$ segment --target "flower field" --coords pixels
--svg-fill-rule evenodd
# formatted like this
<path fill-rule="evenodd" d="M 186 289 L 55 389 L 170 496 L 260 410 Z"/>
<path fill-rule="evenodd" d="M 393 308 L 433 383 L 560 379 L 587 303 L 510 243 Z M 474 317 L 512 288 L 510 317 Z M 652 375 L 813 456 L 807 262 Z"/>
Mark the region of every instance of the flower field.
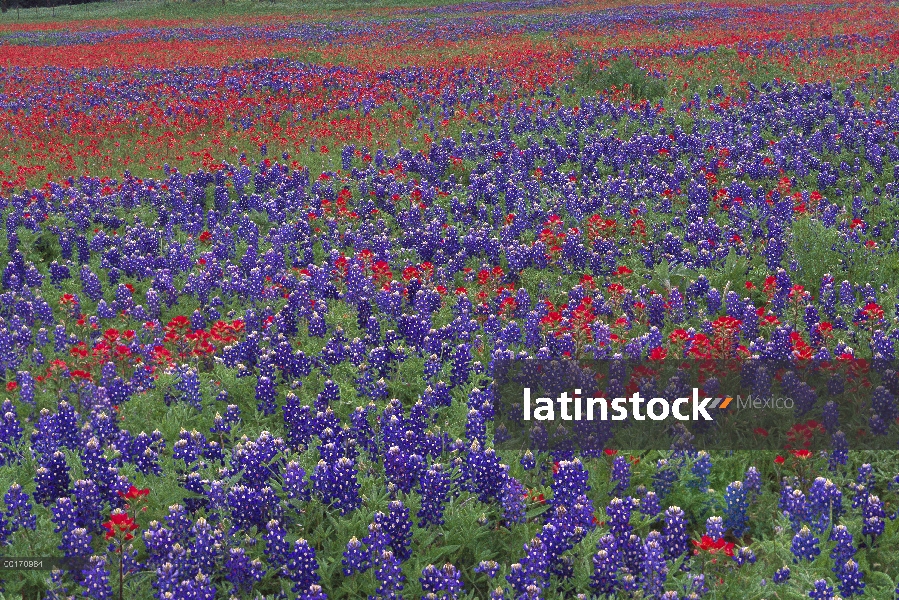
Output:
<path fill-rule="evenodd" d="M 798 599 L 897 598 L 899 588 L 899 449 L 854 449 L 845 441 L 859 423 L 884 440 L 899 430 L 899 67 L 899 6 L 893 2 L 739 1 L 659 4 L 603 0 L 513 0 L 266 14 L 18 22 L 7 13 L 0 21 L 0 557 L 66 557 L 56 570 L 14 570 L 0 565 L 0 599 L 492 598 Z M 500 360 L 624 359 L 635 361 L 778 361 L 778 382 L 809 365 L 833 376 L 827 391 L 805 393 L 785 446 L 765 451 L 609 447 L 593 452 L 499 449 L 494 374 Z"/>

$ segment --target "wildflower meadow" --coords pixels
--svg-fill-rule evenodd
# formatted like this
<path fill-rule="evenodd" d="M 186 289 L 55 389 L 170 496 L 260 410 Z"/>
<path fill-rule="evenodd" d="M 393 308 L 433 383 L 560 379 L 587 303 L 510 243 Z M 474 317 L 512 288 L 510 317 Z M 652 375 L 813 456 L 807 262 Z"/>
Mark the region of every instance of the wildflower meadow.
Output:
<path fill-rule="evenodd" d="M 0 599 L 102 600 L 399 599 L 894 599 L 899 597 L 899 135 L 899 4 L 885 0 L 734 0 L 660 3 L 649 0 L 531 0 L 351 2 L 168 0 L 29 8 L 0 17 Z M 647 446 L 606 443 L 585 452 L 546 444 L 509 448 L 495 383 L 499 364 L 527 360 L 549 363 L 628 360 L 639 377 L 663 362 L 699 364 L 705 395 L 718 396 L 727 365 L 770 361 L 750 382 L 762 397 L 786 388 L 790 408 L 712 448 L 685 434 Z M 643 384 L 610 378 L 597 384 L 631 395 Z"/>

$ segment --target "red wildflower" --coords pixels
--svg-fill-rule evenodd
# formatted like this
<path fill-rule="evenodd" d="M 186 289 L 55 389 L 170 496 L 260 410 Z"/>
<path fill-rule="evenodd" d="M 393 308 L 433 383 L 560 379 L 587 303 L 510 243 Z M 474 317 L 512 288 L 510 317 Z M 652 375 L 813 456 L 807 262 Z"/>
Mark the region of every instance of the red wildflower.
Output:
<path fill-rule="evenodd" d="M 695 548 L 694 554 L 697 554 L 701 551 L 713 554 L 723 553 L 728 556 L 733 556 L 733 551 L 735 544 L 732 542 L 727 542 L 723 539 L 713 539 L 709 536 L 703 535 L 699 541 L 695 540 L 691 540 Z"/>
<path fill-rule="evenodd" d="M 650 352 L 649 357 L 650 360 L 661 360 L 667 357 L 667 350 L 661 347 L 656 347 Z"/>
<path fill-rule="evenodd" d="M 139 489 L 132 485 L 127 492 L 118 491 L 117 494 L 122 498 L 128 501 L 132 501 L 140 499 L 148 496 L 150 492 L 149 488 Z"/>
<path fill-rule="evenodd" d="M 669 340 L 672 342 L 682 342 L 688 340 L 690 336 L 686 330 L 682 329 L 675 329 L 669 336 Z"/>
<path fill-rule="evenodd" d="M 125 541 L 129 541 L 135 537 L 131 532 L 138 529 L 136 522 L 126 513 L 113 513 L 108 521 L 102 524 L 106 530 L 105 539 L 109 540 L 115 538 L 120 537 Z"/>
<path fill-rule="evenodd" d="M 862 316 L 864 320 L 879 321 L 884 318 L 884 311 L 881 306 L 873 302 L 868 302 L 862 310 Z"/>

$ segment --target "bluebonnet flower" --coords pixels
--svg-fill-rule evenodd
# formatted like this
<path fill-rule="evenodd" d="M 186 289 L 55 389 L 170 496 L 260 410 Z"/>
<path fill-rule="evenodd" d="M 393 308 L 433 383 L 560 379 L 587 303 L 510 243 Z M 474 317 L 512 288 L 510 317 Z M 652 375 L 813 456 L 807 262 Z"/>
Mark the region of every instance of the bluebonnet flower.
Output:
<path fill-rule="evenodd" d="M 433 565 L 429 565 L 424 568 L 420 579 L 422 586 L 422 590 L 427 596 L 443 598 L 447 600 L 452 600 L 459 597 L 463 590 L 463 585 L 461 579 L 461 572 L 451 564 L 446 564 L 441 570 Z"/>
<path fill-rule="evenodd" d="M 819 476 L 811 485 L 808 496 L 808 517 L 816 531 L 823 531 L 833 519 L 838 519 L 842 512 L 842 493 L 832 481 Z"/>
<path fill-rule="evenodd" d="M 248 529 L 255 527 L 262 529 L 273 516 L 273 512 L 277 504 L 277 497 L 269 486 L 257 489 L 239 483 L 228 490 L 226 504 L 229 511 L 233 526 L 238 529 Z"/>
<path fill-rule="evenodd" d="M 77 527 L 69 530 L 64 530 L 62 534 L 62 540 L 58 548 L 63 551 L 64 555 L 69 558 L 76 557 L 85 557 L 91 555 L 92 551 L 91 542 L 92 536 L 85 528 Z"/>
<path fill-rule="evenodd" d="M 380 512 L 375 514 L 374 523 L 382 528 L 385 534 L 389 535 L 390 546 L 396 558 L 402 561 L 407 560 L 411 554 L 412 525 L 409 516 L 409 510 L 400 500 L 394 500 L 389 503 L 387 514 Z"/>
<path fill-rule="evenodd" d="M 833 593 L 833 587 L 829 586 L 827 581 L 823 579 L 814 581 L 813 588 L 808 595 L 812 600 L 835 600 Z"/>
<path fill-rule="evenodd" d="M 53 531 L 57 533 L 68 531 L 78 526 L 78 515 L 74 504 L 69 497 L 57 498 L 55 505 L 51 509 L 51 520 L 56 526 Z"/>
<path fill-rule="evenodd" d="M 205 518 L 199 517 L 191 530 L 192 542 L 189 547 L 191 561 L 199 573 L 210 573 L 214 571 L 218 563 L 222 550 L 223 532 L 221 528 L 211 526 Z"/>
<path fill-rule="evenodd" d="M 103 506 L 103 499 L 95 482 L 91 480 L 77 480 L 74 485 L 74 492 L 76 512 L 76 522 L 79 526 L 87 528 L 90 531 L 95 532 L 100 530 L 101 514 Z"/>
<path fill-rule="evenodd" d="M 310 492 L 305 478 L 306 472 L 299 463 L 295 461 L 291 461 L 285 465 L 283 476 L 282 489 L 285 493 L 287 498 L 291 500 L 295 500 L 306 501 L 310 499 Z"/>
<path fill-rule="evenodd" d="M 202 573 L 197 573 L 193 578 L 184 580 L 178 585 L 176 595 L 181 597 L 202 599 L 203 600 L 213 600 L 216 593 L 216 588 L 211 582 L 208 576 Z"/>
<path fill-rule="evenodd" d="M 853 542 L 853 536 L 845 525 L 840 524 L 833 527 L 829 540 L 836 543 L 831 551 L 830 556 L 834 561 L 835 565 L 833 569 L 835 573 L 850 559 L 855 555 L 855 548 Z"/>
<path fill-rule="evenodd" d="M 748 547 L 739 547 L 734 551 L 733 560 L 740 566 L 741 566 L 747 563 L 752 564 L 756 562 L 757 558 L 753 551 Z"/>
<path fill-rule="evenodd" d="M 243 482 L 257 489 L 267 485 L 272 477 L 280 475 L 283 461 L 280 455 L 285 446 L 283 438 L 272 436 L 269 432 L 263 431 L 256 440 L 243 438 L 233 449 L 231 458 L 232 468 L 235 472 L 239 472 Z"/>
<path fill-rule="evenodd" d="M 257 409 L 264 415 L 269 415 L 274 414 L 277 410 L 275 383 L 268 377 L 264 376 L 260 376 L 256 386 L 256 391 Z"/>
<path fill-rule="evenodd" d="M 743 484 L 747 491 L 751 492 L 755 497 L 762 492 L 762 483 L 761 474 L 755 466 L 749 466 L 745 474 Z"/>
<path fill-rule="evenodd" d="M 808 505 L 806 497 L 802 490 L 791 486 L 784 480 L 782 483 L 782 488 L 779 506 L 783 513 L 789 517 L 794 530 L 798 531 L 800 524 L 806 521 L 808 517 Z"/>
<path fill-rule="evenodd" d="M 35 404 L 35 380 L 31 373 L 27 371 L 18 371 L 16 378 L 16 382 L 19 387 L 19 400 L 24 403 L 34 406 Z"/>
<path fill-rule="evenodd" d="M 691 481 L 691 485 L 697 487 L 701 492 L 705 493 L 708 488 L 708 477 L 711 472 L 712 467 L 711 458 L 707 452 L 701 451 L 691 468 L 691 473 L 696 477 L 696 481 Z"/>
<path fill-rule="evenodd" d="M 6 507 L 6 517 L 9 521 L 10 534 L 20 528 L 36 530 L 36 516 L 33 512 L 33 508 L 30 502 L 28 494 L 23 491 L 21 486 L 17 483 L 12 483 L 4 496 L 4 500 Z"/>
<path fill-rule="evenodd" d="M 99 278 L 86 265 L 81 267 L 80 275 L 82 286 L 82 292 L 91 300 L 95 302 L 101 299 L 103 295 L 102 286 Z"/>
<path fill-rule="evenodd" d="M 523 485 L 515 478 L 509 475 L 507 465 L 500 465 L 501 469 L 500 474 L 502 485 L 498 498 L 499 503 L 503 511 L 503 519 L 507 524 L 522 523 L 526 522 L 526 508 L 525 499 L 527 492 Z"/>
<path fill-rule="evenodd" d="M 298 596 L 299 600 L 328 600 L 328 595 L 324 591 L 321 586 L 316 583 L 309 586 L 309 588 Z"/>
<path fill-rule="evenodd" d="M 171 530 L 175 537 L 179 541 L 185 541 L 189 535 L 192 525 L 192 521 L 189 514 L 184 505 L 178 504 L 174 504 L 168 507 L 168 513 L 164 518 L 166 524 Z"/>
<path fill-rule="evenodd" d="M 319 581 L 319 576 L 317 572 L 319 567 L 314 549 L 308 543 L 305 539 L 299 539 L 294 542 L 293 548 L 287 559 L 284 570 L 288 578 L 294 582 L 293 589 L 294 593 L 301 593 L 308 590 Z"/>
<path fill-rule="evenodd" d="M 42 461 L 35 477 L 36 488 L 34 494 L 34 499 L 37 503 L 46 505 L 60 497 L 67 496 L 70 484 L 69 470 L 64 453 L 57 451 Z"/>
<path fill-rule="evenodd" d="M 612 460 L 611 473 L 611 480 L 616 483 L 615 487 L 609 493 L 612 495 L 619 496 L 625 492 L 630 484 L 631 472 L 630 463 L 627 458 L 621 456 L 617 456 Z"/>
<path fill-rule="evenodd" d="M 662 533 L 664 546 L 667 558 L 671 560 L 676 560 L 682 556 L 688 555 L 689 543 L 689 536 L 686 530 L 687 525 L 684 511 L 676 506 L 671 506 L 665 511 L 664 518 L 665 522 Z"/>
<path fill-rule="evenodd" d="M 852 508 L 858 508 L 864 506 L 868 496 L 875 482 L 875 478 L 872 464 L 866 463 L 859 467 L 858 473 L 854 487 L 856 492 L 852 502 Z"/>
<path fill-rule="evenodd" d="M 148 559 L 147 563 L 152 567 L 159 567 L 167 561 L 172 553 L 174 545 L 180 541 L 178 537 L 168 528 L 162 525 L 157 521 L 152 521 L 142 535 L 144 540 L 148 555 Z"/>
<path fill-rule="evenodd" d="M 357 445 L 363 448 L 367 451 L 370 458 L 375 462 L 378 458 L 378 445 L 374 431 L 368 419 L 368 415 L 375 410 L 375 406 L 371 404 L 366 407 L 356 407 L 351 416 L 351 433 L 355 440 Z"/>
<path fill-rule="evenodd" d="M 526 471 L 532 470 L 536 466 L 536 462 L 534 457 L 530 450 L 527 450 L 523 456 L 520 460 L 520 463 Z"/>
<path fill-rule="evenodd" d="M 496 498 L 501 491 L 504 477 L 496 452 L 492 448 L 482 449 L 479 443 L 475 442 L 471 444 L 467 460 L 464 464 L 467 485 L 477 492 L 482 501 L 489 502 L 490 498 Z"/>
<path fill-rule="evenodd" d="M 608 518 L 608 525 L 613 536 L 620 541 L 627 538 L 633 530 L 630 521 L 633 502 L 632 497 L 625 497 L 624 499 L 618 498 L 613 498 L 605 508 Z"/>
<path fill-rule="evenodd" d="M 819 541 L 812 533 L 808 527 L 804 526 L 794 537 L 791 546 L 791 550 L 795 557 L 794 562 L 798 562 L 799 560 L 812 561 L 820 554 Z"/>
<path fill-rule="evenodd" d="M 829 456 L 828 462 L 830 470 L 836 470 L 838 466 L 842 466 L 847 464 L 849 447 L 845 434 L 841 431 L 835 431 L 832 436 L 831 441 L 831 452 Z"/>
<path fill-rule="evenodd" d="M 844 598 L 849 598 L 854 595 L 864 595 L 865 582 L 862 579 L 864 574 L 860 571 L 858 563 L 849 558 L 841 567 L 837 573 L 839 581 L 839 590 Z"/>
<path fill-rule="evenodd" d="M 263 535 L 263 540 L 265 543 L 265 554 L 270 565 L 276 567 L 284 567 L 287 562 L 287 558 L 290 551 L 290 546 L 286 539 L 287 532 L 279 522 L 275 520 L 270 520 L 266 527 L 266 531 Z"/>
<path fill-rule="evenodd" d="M 357 474 L 354 461 L 346 457 L 341 457 L 335 463 L 330 463 L 320 460 L 311 478 L 315 490 L 322 498 L 324 502 L 334 505 L 343 515 L 356 509 L 361 504 Z"/>
<path fill-rule="evenodd" d="M 495 561 L 489 560 L 491 561 L 482 561 L 474 568 L 474 572 L 479 573 L 483 573 L 487 575 L 491 579 L 495 578 L 499 571 L 500 565 Z"/>
<path fill-rule="evenodd" d="M 103 557 L 95 556 L 91 556 L 87 568 L 82 571 L 83 579 L 80 586 L 84 588 L 83 595 L 92 600 L 111 600 L 113 596 L 113 591 L 109 581 L 109 572 L 106 566 L 106 562 Z"/>
<path fill-rule="evenodd" d="M 641 571 L 642 577 L 642 585 L 645 595 L 652 597 L 659 597 L 663 592 L 668 573 L 668 568 L 664 556 L 665 552 L 661 534 L 656 531 L 651 531 L 647 536 L 643 549 L 644 554 Z"/>
<path fill-rule="evenodd" d="M 391 484 L 404 493 L 409 493 L 412 489 L 418 477 L 418 475 L 423 465 L 423 458 L 417 454 L 409 454 L 401 450 L 399 446 L 391 446 L 384 458 L 384 465 L 385 475 L 390 484 Z"/>
<path fill-rule="evenodd" d="M 747 529 L 748 519 L 747 511 L 748 505 L 747 491 L 741 481 L 735 481 L 728 485 L 724 496 L 726 505 L 724 523 L 726 528 L 730 529 L 737 538 L 741 538 Z"/>
<path fill-rule="evenodd" d="M 319 412 L 323 411 L 331 405 L 340 402 L 340 393 L 339 388 L 336 383 L 329 379 L 324 384 L 323 391 L 316 396 L 315 405 L 315 410 Z"/>
<path fill-rule="evenodd" d="M 553 495 L 551 502 L 553 507 L 564 506 L 569 507 L 573 505 L 576 499 L 581 496 L 586 495 L 590 488 L 588 484 L 589 474 L 579 459 L 571 461 L 561 461 L 552 482 Z"/>
<path fill-rule="evenodd" d="M 549 561 L 546 555 L 546 548 L 539 536 L 523 547 L 527 556 L 519 563 L 513 563 L 510 568 L 510 573 L 505 577 L 512 587 L 517 597 L 528 594 L 529 588 L 535 588 L 541 591 L 548 576 Z"/>
<path fill-rule="evenodd" d="M 231 548 L 227 558 L 224 563 L 225 575 L 226 580 L 232 585 L 232 594 L 238 594 L 248 592 L 255 584 L 261 580 L 265 573 L 262 563 L 258 559 L 252 560 L 249 558 L 243 548 Z"/>
<path fill-rule="evenodd" d="M 189 404 L 198 410 L 202 410 L 202 396 L 200 388 L 200 382 L 198 374 L 195 370 L 184 365 L 179 370 L 180 379 L 175 387 L 182 393 L 182 399 Z"/>
<path fill-rule="evenodd" d="M 299 397 L 293 393 L 288 393 L 282 408 L 287 441 L 291 448 L 297 450 L 303 449 L 308 445 L 313 433 L 313 418 L 310 407 L 302 405 Z"/>
<path fill-rule="evenodd" d="M 308 328 L 309 336 L 314 337 L 323 338 L 327 332 L 327 325 L 324 318 L 316 311 L 309 317 Z"/>
<path fill-rule="evenodd" d="M 661 506 L 658 497 L 654 491 L 649 490 L 644 493 L 639 503 L 640 513 L 647 517 L 652 518 L 656 517 L 661 511 Z"/>
<path fill-rule="evenodd" d="M 711 516 L 706 521 L 706 535 L 713 540 L 718 540 L 724 537 L 726 530 L 723 524 L 723 519 L 719 516 Z"/>
<path fill-rule="evenodd" d="M 486 436 L 487 432 L 486 427 L 486 422 L 481 412 L 475 409 L 471 409 L 468 414 L 466 426 L 466 438 L 470 441 L 476 441 L 482 445 L 486 444 Z"/>
<path fill-rule="evenodd" d="M 420 519 L 418 527 L 426 527 L 430 524 L 437 525 L 443 525 L 443 514 L 451 485 L 450 475 L 445 473 L 442 464 L 435 463 L 423 473 L 420 479 L 420 486 L 419 493 L 421 497 L 421 508 L 417 515 Z"/>
<path fill-rule="evenodd" d="M 787 582 L 790 578 L 791 572 L 789 567 L 785 566 L 775 571 L 772 580 L 777 584 L 783 584 Z"/>
<path fill-rule="evenodd" d="M 616 540 L 612 535 L 606 535 L 601 538 L 597 545 L 597 551 L 593 558 L 594 569 L 590 581 L 591 589 L 599 595 L 612 596 L 619 587 L 618 572 L 621 566 Z"/>
<path fill-rule="evenodd" d="M 450 379 L 450 387 L 457 387 L 468 383 L 470 377 L 472 357 L 470 344 L 460 344 L 456 349 L 451 358 L 452 362 L 452 369 Z"/>
<path fill-rule="evenodd" d="M 371 565 L 371 557 L 370 553 L 356 537 L 352 537 L 349 541 L 343 554 L 342 562 L 344 575 L 348 577 L 358 572 L 363 574 Z"/>
<path fill-rule="evenodd" d="M 863 525 L 862 530 L 863 535 L 870 536 L 875 539 L 884 533 L 885 527 L 884 519 L 885 515 L 883 502 L 875 495 L 871 494 L 867 498 L 865 503 L 862 508 Z"/>
<path fill-rule="evenodd" d="M 379 583 L 376 593 L 372 598 L 391 600 L 399 600 L 402 598 L 401 593 L 404 587 L 405 579 L 399 561 L 390 550 L 382 550 L 376 560 L 375 577 Z"/>

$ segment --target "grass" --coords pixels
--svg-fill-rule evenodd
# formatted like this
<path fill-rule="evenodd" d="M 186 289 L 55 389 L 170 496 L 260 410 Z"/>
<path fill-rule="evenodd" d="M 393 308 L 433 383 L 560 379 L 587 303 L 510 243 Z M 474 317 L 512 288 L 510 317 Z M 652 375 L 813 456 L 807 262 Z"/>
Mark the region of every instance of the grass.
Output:
<path fill-rule="evenodd" d="M 652 101 L 658 100 L 666 95 L 666 86 L 664 82 L 652 76 L 638 66 L 630 57 L 625 55 L 613 60 L 605 69 L 600 69 L 592 58 L 588 58 L 579 65 L 575 71 L 573 78 L 573 82 L 581 94 L 591 95 L 601 91 L 608 91 L 617 90 L 624 91 L 631 98 L 635 100 L 646 99 Z"/>
<path fill-rule="evenodd" d="M 37 23 L 115 19 L 120 20 L 186 20 L 190 19 L 205 20 L 241 18 L 274 15 L 313 15 L 318 19 L 330 13 L 369 11 L 380 9 L 405 8 L 422 8 L 470 2 L 475 0 L 224 0 L 107 0 L 105 1 L 70 5 L 61 3 L 55 7 L 43 6 L 17 10 L 12 8 L 5 14 L 0 14 L 0 24 Z"/>

